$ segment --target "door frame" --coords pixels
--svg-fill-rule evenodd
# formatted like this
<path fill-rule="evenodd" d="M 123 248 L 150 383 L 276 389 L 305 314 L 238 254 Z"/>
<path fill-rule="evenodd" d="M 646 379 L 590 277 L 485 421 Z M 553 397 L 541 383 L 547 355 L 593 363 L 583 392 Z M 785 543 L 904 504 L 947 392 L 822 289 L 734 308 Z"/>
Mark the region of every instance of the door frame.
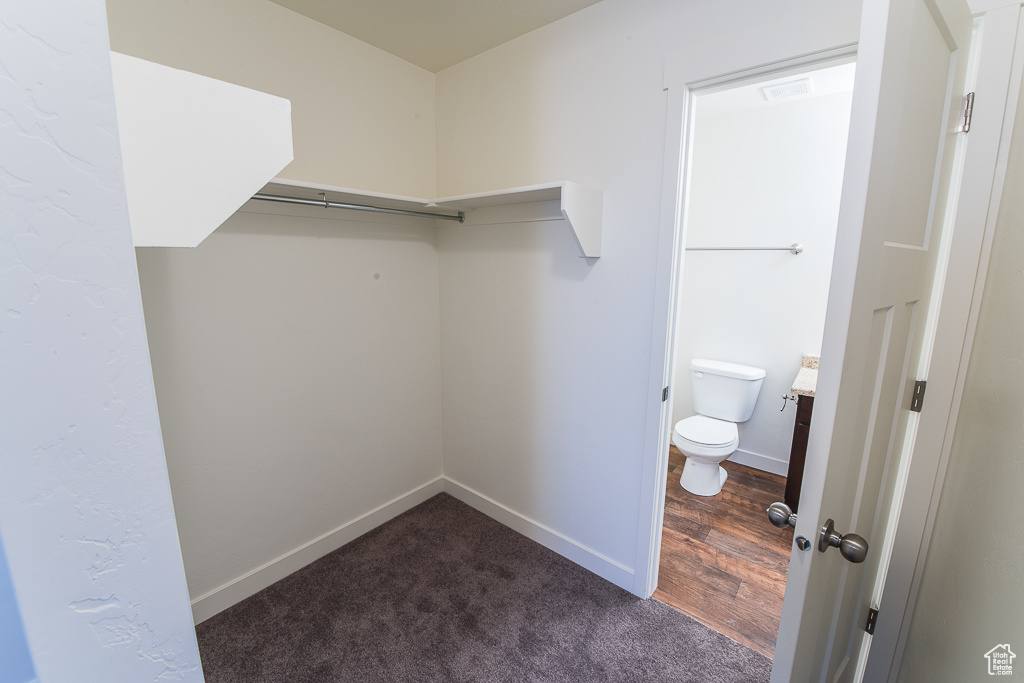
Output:
<path fill-rule="evenodd" d="M 867 671 L 894 681 L 906 641 L 952 443 L 987 270 L 993 232 L 1003 188 L 1010 140 L 1024 66 L 1024 50 L 1015 51 L 1016 44 L 1024 45 L 1024 32 L 1019 1 L 989 0 L 984 7 L 972 8 L 985 37 L 978 44 L 974 118 L 964 161 L 964 179 L 959 190 L 953 238 L 948 257 L 928 383 L 928 407 L 921 413 L 921 426 L 899 516 L 899 524 L 882 605 Z M 848 44 L 755 66 L 737 63 L 708 74 L 717 65 L 704 67 L 702 76 L 687 78 L 687 71 L 699 71 L 680 59 L 666 64 L 664 89 L 668 92 L 665 152 L 647 415 L 633 592 L 648 599 L 657 587 L 667 470 L 672 398 L 662 401 L 662 390 L 669 386 L 674 370 L 676 287 L 682 272 L 682 248 L 685 236 L 686 167 L 691 143 L 692 103 L 696 91 L 741 79 L 842 58 L 856 51 L 856 46 Z M 833 285 L 852 274 L 833 271 Z"/>
<path fill-rule="evenodd" d="M 663 87 L 667 94 L 666 147 L 663 176 L 662 199 L 651 355 L 643 472 L 633 593 L 646 599 L 656 590 L 659 563 L 673 403 L 671 385 L 675 372 L 676 309 L 678 304 L 678 284 L 682 279 L 686 230 L 685 221 L 688 162 L 692 144 L 693 102 L 698 94 L 805 68 L 855 61 L 857 48 L 856 43 L 846 43 L 803 54 L 783 56 L 773 61 L 751 64 L 748 58 L 730 56 L 713 65 L 699 59 L 697 68 L 692 67 L 694 60 L 677 59 L 666 63 Z"/>
<path fill-rule="evenodd" d="M 688 164 L 692 142 L 693 102 L 699 94 L 727 88 L 744 82 L 768 78 L 776 74 L 853 61 L 856 56 L 856 43 L 848 43 L 807 54 L 794 56 L 756 65 L 735 62 L 725 71 L 720 65 L 689 68 L 680 60 L 666 64 L 664 88 L 668 96 L 665 165 L 663 179 L 657 282 L 650 382 L 653 398 L 648 401 L 643 480 L 640 508 L 640 525 L 634 577 L 634 593 L 646 599 L 656 590 L 664 510 L 663 497 L 667 479 L 668 455 L 674 397 L 671 387 L 675 372 L 676 311 L 678 304 L 678 286 L 682 279 L 686 233 L 685 219 Z M 665 388 L 669 388 L 666 401 L 662 399 Z"/>

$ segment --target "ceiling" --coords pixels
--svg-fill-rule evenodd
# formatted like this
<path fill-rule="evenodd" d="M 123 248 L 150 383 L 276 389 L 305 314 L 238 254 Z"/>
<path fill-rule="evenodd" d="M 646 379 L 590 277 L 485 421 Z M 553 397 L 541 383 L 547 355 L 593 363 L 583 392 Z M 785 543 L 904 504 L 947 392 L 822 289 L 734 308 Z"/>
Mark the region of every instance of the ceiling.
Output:
<path fill-rule="evenodd" d="M 277 4 L 366 42 L 432 72 L 437 72 L 598 2 L 600 0 L 271 0 Z"/>

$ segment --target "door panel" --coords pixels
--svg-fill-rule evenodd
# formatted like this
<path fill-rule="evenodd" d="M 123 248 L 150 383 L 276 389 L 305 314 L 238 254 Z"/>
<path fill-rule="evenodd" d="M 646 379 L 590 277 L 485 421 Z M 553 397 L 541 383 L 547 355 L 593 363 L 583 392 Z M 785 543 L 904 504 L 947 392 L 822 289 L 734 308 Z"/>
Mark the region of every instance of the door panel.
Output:
<path fill-rule="evenodd" d="M 863 630 L 871 590 L 878 575 L 884 536 L 893 502 L 897 470 L 916 422 L 909 410 L 909 390 L 918 372 L 939 244 L 954 169 L 955 127 L 966 74 L 965 64 L 973 20 L 963 0 L 865 0 L 838 239 L 815 407 L 803 487 L 821 493 L 803 498 L 795 535 L 811 539 L 812 550 L 793 553 L 772 681 L 814 681 L 855 680 L 870 640 Z M 864 564 L 850 564 L 835 548 L 820 554 L 816 549 L 819 529 L 831 517 L 839 533 L 856 532 L 867 539 L 870 551 Z M 819 422 L 819 405 L 826 417 Z"/>

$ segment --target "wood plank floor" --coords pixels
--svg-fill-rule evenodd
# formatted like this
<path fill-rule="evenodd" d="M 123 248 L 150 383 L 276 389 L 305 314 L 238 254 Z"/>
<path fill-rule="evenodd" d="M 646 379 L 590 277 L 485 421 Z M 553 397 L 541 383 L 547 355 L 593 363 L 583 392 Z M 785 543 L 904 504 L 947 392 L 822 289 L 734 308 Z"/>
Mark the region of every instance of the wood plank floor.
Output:
<path fill-rule="evenodd" d="M 682 489 L 678 481 L 686 458 L 673 446 L 670 455 L 658 589 L 653 596 L 721 633 L 772 658 L 780 619 L 793 532 L 792 528 L 778 529 L 769 523 L 765 511 L 772 502 L 784 500 L 785 478 L 726 461 L 723 465 L 730 474 L 720 495 L 712 497 L 696 496 Z"/>

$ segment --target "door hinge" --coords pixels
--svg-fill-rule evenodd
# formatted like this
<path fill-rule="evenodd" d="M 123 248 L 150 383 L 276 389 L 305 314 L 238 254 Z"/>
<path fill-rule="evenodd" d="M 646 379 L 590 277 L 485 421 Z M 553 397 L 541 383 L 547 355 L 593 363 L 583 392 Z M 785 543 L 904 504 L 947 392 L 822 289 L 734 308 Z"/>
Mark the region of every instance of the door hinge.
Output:
<path fill-rule="evenodd" d="M 665 387 L 663 390 L 662 395 L 662 400 L 663 402 L 667 401 L 667 400 L 669 393 L 669 387 Z"/>
<path fill-rule="evenodd" d="M 865 630 L 868 634 L 873 635 L 875 630 L 877 619 L 879 612 L 877 609 L 871 608 L 870 607 Z"/>
<path fill-rule="evenodd" d="M 957 131 L 966 133 L 970 130 L 972 118 L 975 93 L 971 92 L 964 96 L 962 103 L 959 125 Z"/>
<path fill-rule="evenodd" d="M 910 409 L 912 412 L 921 412 L 925 395 L 927 382 L 924 380 L 916 380 L 914 386 Z"/>

